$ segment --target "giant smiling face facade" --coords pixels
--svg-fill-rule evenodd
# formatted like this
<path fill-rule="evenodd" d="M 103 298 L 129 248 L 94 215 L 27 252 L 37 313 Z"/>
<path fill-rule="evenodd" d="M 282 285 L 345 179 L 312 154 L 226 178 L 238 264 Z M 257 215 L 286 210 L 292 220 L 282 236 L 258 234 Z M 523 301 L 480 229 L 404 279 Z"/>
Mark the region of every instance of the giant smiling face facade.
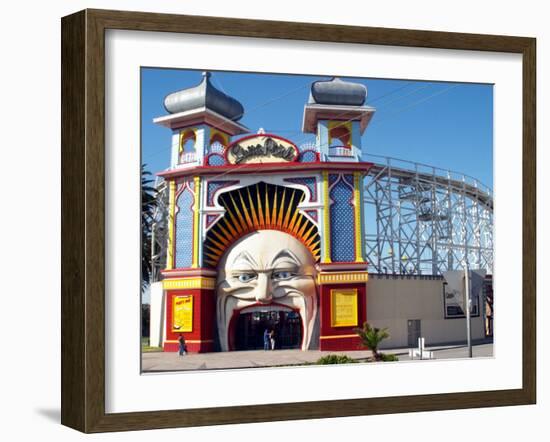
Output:
<path fill-rule="evenodd" d="M 301 348 L 305 350 L 311 348 L 318 333 L 317 318 L 317 304 L 315 260 L 308 248 L 292 235 L 276 230 L 259 230 L 241 238 L 224 254 L 218 266 L 218 276 L 216 289 L 217 303 L 217 325 L 221 351 L 231 350 L 231 323 L 236 321 L 239 314 L 265 310 L 266 306 L 273 309 L 299 312 L 303 328 Z"/>

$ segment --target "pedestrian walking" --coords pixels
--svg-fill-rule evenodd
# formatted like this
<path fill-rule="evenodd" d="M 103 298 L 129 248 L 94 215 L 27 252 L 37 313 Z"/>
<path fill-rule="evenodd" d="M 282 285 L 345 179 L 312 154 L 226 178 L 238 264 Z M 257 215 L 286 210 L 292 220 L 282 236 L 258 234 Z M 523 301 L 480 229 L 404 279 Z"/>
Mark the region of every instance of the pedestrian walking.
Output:
<path fill-rule="evenodd" d="M 266 327 L 263 334 L 264 347 L 264 351 L 266 351 L 270 349 L 270 333 L 268 329 Z"/>
<path fill-rule="evenodd" d="M 183 335 L 181 333 L 178 338 L 179 346 L 179 356 L 183 356 L 183 355 L 187 354 L 187 351 L 185 339 Z"/>
<path fill-rule="evenodd" d="M 270 342 L 271 346 L 271 350 L 274 350 L 275 348 L 275 342 L 276 344 L 275 338 L 275 334 L 274 329 L 272 329 L 269 334 Z"/>

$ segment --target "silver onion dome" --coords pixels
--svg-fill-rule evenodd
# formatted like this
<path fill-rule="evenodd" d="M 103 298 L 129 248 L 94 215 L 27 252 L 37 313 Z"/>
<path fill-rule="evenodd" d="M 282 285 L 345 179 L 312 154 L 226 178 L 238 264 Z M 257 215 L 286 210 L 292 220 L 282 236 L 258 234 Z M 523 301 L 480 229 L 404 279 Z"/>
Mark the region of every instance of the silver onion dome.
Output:
<path fill-rule="evenodd" d="M 242 118 L 244 111 L 242 104 L 238 101 L 215 88 L 210 81 L 211 72 L 204 72 L 202 81 L 197 86 L 172 93 L 167 96 L 164 101 L 164 106 L 167 111 L 172 114 L 199 108 L 205 107 L 231 120 L 236 121 Z"/>
<path fill-rule="evenodd" d="M 335 77 L 330 80 L 317 81 L 312 84 L 309 102 L 312 104 L 336 105 L 361 106 L 365 103 L 367 95 L 367 88 L 362 84 L 344 81 Z"/>

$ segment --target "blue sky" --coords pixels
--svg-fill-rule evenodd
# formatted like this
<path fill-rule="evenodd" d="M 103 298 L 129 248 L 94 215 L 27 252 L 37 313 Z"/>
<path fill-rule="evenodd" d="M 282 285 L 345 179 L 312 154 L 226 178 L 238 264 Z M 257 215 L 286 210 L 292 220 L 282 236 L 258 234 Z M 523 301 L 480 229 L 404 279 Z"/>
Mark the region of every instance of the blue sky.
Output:
<path fill-rule="evenodd" d="M 366 104 L 377 108 L 376 112 L 362 139 L 363 152 L 414 161 L 467 174 L 493 188 L 493 85 L 361 78 L 346 78 L 367 85 L 368 93 Z M 212 81 L 217 88 L 239 100 L 245 108 L 245 114 L 240 121 L 254 133 L 261 127 L 267 131 L 290 139 L 298 145 L 314 139 L 313 135 L 301 134 L 303 108 L 308 99 L 311 82 L 331 77 L 227 72 L 213 72 Z M 201 80 L 201 71 L 172 69 L 142 68 L 141 96 L 142 100 L 142 160 L 153 174 L 169 166 L 171 138 L 170 130 L 154 124 L 151 119 L 168 114 L 163 106 L 164 97 L 171 92 L 197 85 Z"/>

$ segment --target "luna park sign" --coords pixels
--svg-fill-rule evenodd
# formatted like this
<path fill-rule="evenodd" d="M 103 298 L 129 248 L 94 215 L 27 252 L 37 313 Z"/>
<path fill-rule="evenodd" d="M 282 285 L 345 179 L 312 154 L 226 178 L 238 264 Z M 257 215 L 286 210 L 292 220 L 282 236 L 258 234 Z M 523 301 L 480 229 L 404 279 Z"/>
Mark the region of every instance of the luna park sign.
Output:
<path fill-rule="evenodd" d="M 272 135 L 257 135 L 250 137 L 246 137 L 239 140 L 230 145 L 227 151 L 227 158 L 229 163 L 234 164 L 248 164 L 259 163 L 282 162 L 291 162 L 296 160 L 298 154 L 298 150 L 294 144 L 282 138 Z"/>

